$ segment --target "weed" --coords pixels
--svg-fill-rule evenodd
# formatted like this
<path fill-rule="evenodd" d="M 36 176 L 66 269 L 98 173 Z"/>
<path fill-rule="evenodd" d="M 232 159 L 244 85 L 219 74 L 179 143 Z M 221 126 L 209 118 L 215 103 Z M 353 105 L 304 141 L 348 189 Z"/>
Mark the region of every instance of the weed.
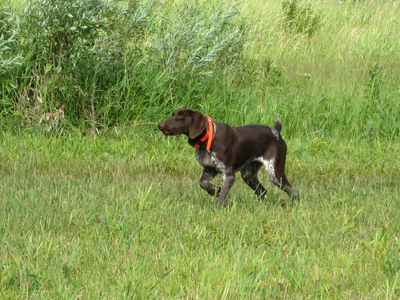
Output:
<path fill-rule="evenodd" d="M 378 118 L 382 118 L 384 109 L 385 109 L 382 99 L 382 92 L 383 80 L 381 66 L 377 63 L 373 63 L 368 71 L 369 80 L 365 86 L 365 102 L 364 111 L 365 117 L 367 121 L 365 127 L 364 136 L 367 135 L 372 138 L 376 132 L 376 121 Z"/>
<path fill-rule="evenodd" d="M 368 83 L 366 85 L 366 89 L 365 91 L 366 95 L 366 99 L 369 101 L 375 102 L 380 100 L 381 96 L 381 88 L 383 84 L 382 71 L 380 66 L 379 63 L 372 63 L 371 66 L 368 71 L 369 79 Z"/>

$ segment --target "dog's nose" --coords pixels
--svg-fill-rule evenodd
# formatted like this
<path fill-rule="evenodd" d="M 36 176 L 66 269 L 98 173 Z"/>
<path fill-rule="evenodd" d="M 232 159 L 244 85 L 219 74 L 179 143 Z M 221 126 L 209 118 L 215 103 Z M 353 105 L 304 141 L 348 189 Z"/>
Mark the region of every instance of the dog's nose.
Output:
<path fill-rule="evenodd" d="M 163 130 L 164 129 L 164 125 L 162 121 L 161 123 L 160 123 L 157 125 L 159 129 L 159 130 Z"/>

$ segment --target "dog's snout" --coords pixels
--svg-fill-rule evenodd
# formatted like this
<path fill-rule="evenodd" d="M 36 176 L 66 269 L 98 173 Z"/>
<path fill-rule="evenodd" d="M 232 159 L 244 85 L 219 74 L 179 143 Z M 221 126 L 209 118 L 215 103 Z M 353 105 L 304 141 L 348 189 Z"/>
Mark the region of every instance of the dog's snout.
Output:
<path fill-rule="evenodd" d="M 164 128 L 164 122 L 159 122 L 161 123 L 157 123 L 159 124 L 157 125 L 159 129 L 159 130 L 163 130 Z"/>

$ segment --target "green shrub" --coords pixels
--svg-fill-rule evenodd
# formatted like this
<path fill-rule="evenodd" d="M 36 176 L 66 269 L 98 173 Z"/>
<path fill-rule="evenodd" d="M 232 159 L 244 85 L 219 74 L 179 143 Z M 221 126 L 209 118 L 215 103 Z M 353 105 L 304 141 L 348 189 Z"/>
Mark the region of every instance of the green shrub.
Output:
<path fill-rule="evenodd" d="M 8 72 L 12 70 L 13 68 L 22 64 L 22 57 L 16 55 L 11 51 L 15 41 L 14 41 L 13 37 L 9 37 L 7 40 L 3 35 L 0 35 L 0 83 L 3 82 L 2 77 L 3 76 Z"/>
<path fill-rule="evenodd" d="M 221 81 L 229 77 L 228 73 L 236 73 L 243 63 L 243 50 L 246 39 L 245 28 L 237 17 L 239 13 L 234 5 L 218 4 L 214 6 L 203 7 L 198 3 L 189 2 L 165 8 L 166 11 L 173 11 L 174 15 L 179 15 L 180 19 L 171 19 L 161 18 L 156 35 L 152 42 L 151 62 L 144 71 L 158 74 L 143 79 L 147 100 L 142 104 L 153 109 L 162 109 L 166 106 L 189 106 L 193 107 L 206 106 L 211 94 L 222 93 L 223 89 Z"/>
<path fill-rule="evenodd" d="M 15 25 L 15 18 L 8 7 L 0 5 L 0 83 L 5 81 L 3 77 L 6 73 L 10 71 L 16 66 L 21 65 L 22 61 L 22 57 L 21 57 L 15 53 L 16 44 L 13 36 L 15 33 L 14 29 Z"/>
<path fill-rule="evenodd" d="M 244 30 L 231 22 L 238 13 L 235 7 L 229 5 L 226 7 L 218 7 L 210 17 L 205 11 L 194 7 L 188 7 L 182 13 L 182 18 L 172 24 L 168 24 L 157 40 L 155 46 L 157 51 L 160 55 L 162 65 L 172 70 L 180 70 L 182 74 L 189 75 L 212 76 L 214 71 L 232 67 L 242 60 L 243 45 L 245 40 L 244 35 Z"/>
<path fill-rule="evenodd" d="M 116 85 L 125 69 L 125 60 L 135 61 L 141 57 L 141 47 L 147 26 L 146 20 L 148 11 L 153 7 L 151 2 L 147 8 L 141 7 L 137 1 L 129 1 L 123 7 L 119 2 L 96 0 L 91 1 L 79 0 L 36 0 L 29 2 L 25 9 L 22 27 L 22 33 L 23 47 L 28 55 L 27 67 L 29 79 L 24 83 L 26 87 L 26 97 L 19 100 L 31 99 L 30 106 L 53 107 L 58 107 L 67 102 L 69 113 L 75 120 L 82 120 L 87 119 L 94 121 L 99 118 L 94 113 L 109 104 L 110 99 L 105 97 L 107 91 Z"/>
<path fill-rule="evenodd" d="M 245 39 L 244 29 L 240 27 L 232 21 L 238 12 L 234 6 L 229 5 L 225 7 L 222 6 L 215 8 L 214 12 L 197 8 L 195 4 L 187 6 L 183 5 L 180 12 L 181 18 L 171 23 L 165 22 L 164 26 L 154 44 L 160 66 L 174 76 L 177 81 L 186 81 L 190 78 L 200 80 L 205 77 L 214 77 L 220 72 L 236 66 L 242 62 L 242 56 Z"/>
<path fill-rule="evenodd" d="M 13 102 L 10 94 L 16 94 L 16 86 L 14 80 L 11 79 L 11 74 L 15 69 L 23 64 L 23 57 L 17 54 L 18 49 L 17 44 L 14 38 L 16 23 L 16 18 L 8 7 L 0 4 L 0 116 L 3 117 L 13 108 Z"/>
<path fill-rule="evenodd" d="M 4 39 L 10 39 L 13 34 L 14 17 L 10 10 L 7 6 L 1 5 L 0 6 L 0 36 L 3 36 Z"/>

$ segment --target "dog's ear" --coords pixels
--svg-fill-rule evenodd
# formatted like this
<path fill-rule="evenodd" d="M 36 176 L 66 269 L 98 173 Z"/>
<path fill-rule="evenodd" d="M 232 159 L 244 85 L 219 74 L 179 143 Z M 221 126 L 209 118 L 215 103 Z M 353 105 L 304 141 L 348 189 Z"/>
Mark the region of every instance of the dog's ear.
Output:
<path fill-rule="evenodd" d="M 197 111 L 196 110 L 192 110 L 192 118 L 191 122 L 189 126 L 189 136 L 192 140 L 193 139 L 200 135 L 207 125 L 207 118 Z"/>

